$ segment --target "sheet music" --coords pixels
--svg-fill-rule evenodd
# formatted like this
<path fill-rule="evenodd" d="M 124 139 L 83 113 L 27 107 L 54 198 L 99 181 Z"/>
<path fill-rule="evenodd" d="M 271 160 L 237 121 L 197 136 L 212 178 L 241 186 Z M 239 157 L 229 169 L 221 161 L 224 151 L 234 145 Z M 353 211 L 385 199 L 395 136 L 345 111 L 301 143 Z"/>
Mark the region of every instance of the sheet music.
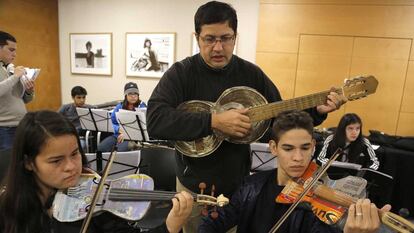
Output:
<path fill-rule="evenodd" d="M 88 130 L 95 131 L 97 130 L 95 126 L 95 124 L 88 108 L 81 108 L 77 107 L 76 109 L 81 125 L 82 129 Z"/>
<path fill-rule="evenodd" d="M 103 132 L 114 132 L 111 117 L 111 111 L 110 111 L 103 109 L 91 109 L 96 125 L 98 131 Z"/>
<path fill-rule="evenodd" d="M 116 112 L 116 117 L 120 126 L 120 130 L 124 133 L 124 139 L 126 140 L 141 141 L 149 141 L 149 137 L 147 129 L 146 118 L 146 114 L 142 111 L 118 111 L 120 112 Z M 139 122 L 138 124 L 137 118 L 138 117 Z"/>
<path fill-rule="evenodd" d="M 108 177 L 112 179 L 120 178 L 126 175 L 138 173 L 139 169 L 139 165 L 141 160 L 141 150 L 134 150 L 136 151 L 118 152 L 111 168 L 111 172 Z M 98 172 L 102 172 L 97 170 L 97 162 L 95 153 L 85 153 L 86 157 L 87 157 L 89 162 L 90 168 Z M 102 162 L 101 167 L 104 168 L 109 158 L 110 152 L 102 153 Z"/>
<path fill-rule="evenodd" d="M 277 157 L 271 154 L 270 150 L 269 145 L 268 143 L 250 143 L 252 161 L 251 170 L 254 171 L 260 171 L 269 170 L 273 169 L 277 167 Z"/>
<path fill-rule="evenodd" d="M 26 68 L 28 67 L 25 68 L 26 74 L 23 76 L 29 80 L 33 80 L 34 82 L 38 76 L 41 70 L 42 69 L 36 68 Z"/>

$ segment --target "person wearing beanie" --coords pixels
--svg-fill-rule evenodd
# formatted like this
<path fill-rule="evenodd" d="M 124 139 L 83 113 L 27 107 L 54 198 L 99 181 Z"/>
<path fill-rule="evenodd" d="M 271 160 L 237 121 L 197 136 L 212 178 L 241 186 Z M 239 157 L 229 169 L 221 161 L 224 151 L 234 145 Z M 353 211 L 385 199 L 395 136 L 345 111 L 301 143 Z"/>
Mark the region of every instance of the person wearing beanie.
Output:
<path fill-rule="evenodd" d="M 124 100 L 116 105 L 111 115 L 112 125 L 113 123 L 114 134 L 104 139 L 98 146 L 98 151 L 103 152 L 110 152 L 113 146 L 118 143 L 118 151 L 128 151 L 128 142 L 124 141 L 124 137 L 122 133 L 123 132 L 119 132 L 119 124 L 116 117 L 116 113 L 121 109 L 132 111 L 135 111 L 136 108 L 145 108 L 147 107 L 146 103 L 139 98 L 139 89 L 137 84 L 133 82 L 128 82 L 124 87 Z"/>

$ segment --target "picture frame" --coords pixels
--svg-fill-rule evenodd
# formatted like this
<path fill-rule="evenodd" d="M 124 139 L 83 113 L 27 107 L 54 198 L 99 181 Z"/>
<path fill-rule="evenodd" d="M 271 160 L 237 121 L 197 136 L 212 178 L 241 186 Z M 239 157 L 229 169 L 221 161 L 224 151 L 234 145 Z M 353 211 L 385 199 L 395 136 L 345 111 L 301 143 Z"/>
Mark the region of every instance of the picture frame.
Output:
<path fill-rule="evenodd" d="M 191 55 L 194 55 L 200 52 L 199 47 L 197 42 L 196 33 L 194 32 L 192 33 L 191 46 Z M 235 55 L 237 55 L 237 45 L 239 34 L 237 34 L 237 35 L 234 48 L 233 53 Z"/>
<path fill-rule="evenodd" d="M 126 76 L 160 78 L 167 69 L 170 68 L 175 61 L 175 49 L 176 33 L 148 33 L 144 32 L 142 33 L 126 33 Z"/>
<path fill-rule="evenodd" d="M 70 49 L 71 71 L 72 74 L 82 74 L 105 75 L 112 76 L 112 33 L 70 33 Z"/>

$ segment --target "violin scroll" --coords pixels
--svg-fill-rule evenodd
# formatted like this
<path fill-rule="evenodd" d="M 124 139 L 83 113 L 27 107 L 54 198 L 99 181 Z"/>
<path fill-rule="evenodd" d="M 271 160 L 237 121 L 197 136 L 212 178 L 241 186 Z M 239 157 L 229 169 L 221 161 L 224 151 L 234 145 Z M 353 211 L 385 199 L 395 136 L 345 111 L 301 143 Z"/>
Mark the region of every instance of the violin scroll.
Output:
<path fill-rule="evenodd" d="M 196 195 L 196 202 L 204 205 L 201 211 L 201 212 L 203 216 L 207 216 L 209 213 L 208 209 L 207 211 L 207 206 L 213 206 L 213 211 L 210 212 L 212 218 L 214 219 L 218 217 L 217 206 L 219 207 L 223 207 L 223 206 L 228 204 L 229 203 L 229 199 L 224 196 L 225 195 L 221 194 L 217 197 L 214 197 L 215 190 L 215 186 L 213 184 L 211 190 L 211 195 L 205 195 L 204 192 L 206 188 L 206 184 L 204 183 L 200 183 L 199 186 L 200 190 L 200 194 Z"/>

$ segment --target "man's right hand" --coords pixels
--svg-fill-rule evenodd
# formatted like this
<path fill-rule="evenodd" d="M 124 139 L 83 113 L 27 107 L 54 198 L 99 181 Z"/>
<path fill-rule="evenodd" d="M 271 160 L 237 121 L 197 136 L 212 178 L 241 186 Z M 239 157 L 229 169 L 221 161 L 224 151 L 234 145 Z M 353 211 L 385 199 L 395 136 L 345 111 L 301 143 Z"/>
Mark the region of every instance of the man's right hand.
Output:
<path fill-rule="evenodd" d="M 14 72 L 14 76 L 19 77 L 19 78 L 23 76 L 26 72 L 23 66 L 17 66 L 16 68 L 15 66 Z"/>
<path fill-rule="evenodd" d="M 213 113 L 211 123 L 212 128 L 232 137 L 236 137 L 240 138 L 245 136 L 249 134 L 251 129 L 251 125 L 249 117 L 247 115 L 248 109 L 234 109 L 219 113 Z"/>

